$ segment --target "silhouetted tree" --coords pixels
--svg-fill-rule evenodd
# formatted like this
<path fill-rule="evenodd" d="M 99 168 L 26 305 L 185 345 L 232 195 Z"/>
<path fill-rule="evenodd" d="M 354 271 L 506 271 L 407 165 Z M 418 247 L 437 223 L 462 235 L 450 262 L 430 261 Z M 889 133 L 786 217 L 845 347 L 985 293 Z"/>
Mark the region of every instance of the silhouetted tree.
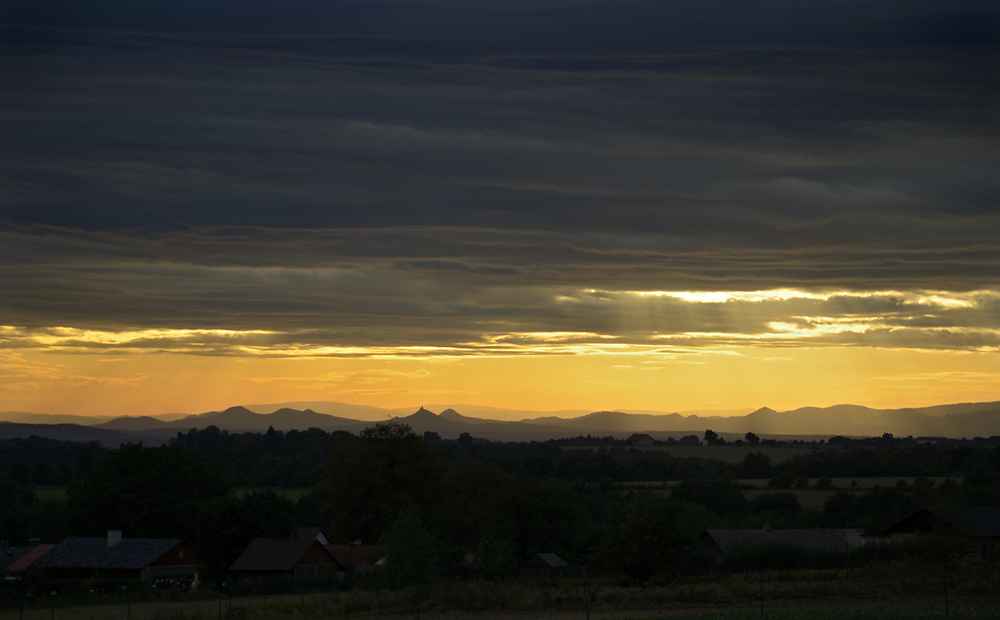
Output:
<path fill-rule="evenodd" d="M 441 463 L 438 456 L 405 424 L 391 421 L 377 424 L 360 432 L 361 445 L 357 447 L 345 446 L 340 450 L 332 451 L 328 459 L 325 474 L 317 490 L 323 512 L 329 523 L 329 534 L 340 540 L 364 539 L 371 542 L 385 532 L 396 517 L 405 511 L 412 511 L 431 523 L 441 501 Z"/>
<path fill-rule="evenodd" d="M 400 515 L 390 526 L 380 541 L 389 549 L 383 576 L 390 587 L 394 589 L 431 582 L 438 576 L 439 566 L 439 559 L 436 552 L 438 546 L 433 537 L 423 525 L 420 518 L 415 512 L 407 511 Z"/>
<path fill-rule="evenodd" d="M 70 487 L 67 492 L 67 507 L 72 517 L 71 526 L 77 535 L 101 535 L 110 529 L 121 529 L 126 537 L 182 537 L 191 538 L 202 509 L 209 501 L 226 495 L 230 488 L 219 472 L 185 452 L 168 447 L 145 447 L 140 444 L 125 444 L 117 451 L 110 452 L 96 462 L 84 482 Z"/>
<path fill-rule="evenodd" d="M 37 504 L 37 498 L 34 492 L 30 489 L 17 483 L 9 476 L 0 474 L 0 539 L 23 544 L 32 534 L 31 512 Z"/>
<path fill-rule="evenodd" d="M 288 537 L 294 529 L 296 506 L 288 499 L 269 489 L 246 494 L 241 498 L 228 495 L 209 503 L 198 525 L 196 539 L 200 560 L 219 577 L 223 576 L 230 566 L 256 537 Z"/>
<path fill-rule="evenodd" d="M 681 520 L 683 509 L 679 503 L 651 494 L 642 494 L 623 508 L 603 540 L 603 555 L 607 564 L 638 581 L 648 581 L 653 575 L 677 566 L 683 561 L 684 550 L 692 543 L 685 535 Z"/>

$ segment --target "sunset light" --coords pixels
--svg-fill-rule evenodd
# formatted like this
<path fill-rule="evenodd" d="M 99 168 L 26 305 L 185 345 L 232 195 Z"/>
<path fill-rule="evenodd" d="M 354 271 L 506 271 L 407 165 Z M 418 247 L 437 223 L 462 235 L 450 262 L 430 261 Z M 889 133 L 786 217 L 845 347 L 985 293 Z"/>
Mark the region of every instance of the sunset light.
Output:
<path fill-rule="evenodd" d="M 839 404 L 902 407 L 1000 399 L 1000 220 L 997 209 L 998 147 L 989 45 L 949 30 L 961 8 L 914 6 L 905 20 L 865 9 L 866 31 L 831 5 L 809 9 L 636 4 L 638 20 L 603 4 L 569 2 L 549 7 L 442 4 L 417 31 L 336 2 L 276 15 L 266 6 L 239 8 L 245 20 L 222 19 L 211 7 L 150 18 L 139 5 L 119 12 L 95 8 L 99 21 L 77 23 L 74 12 L 32 10 L 5 13 L 5 82 L 0 107 L 0 411 L 96 415 L 199 413 L 241 404 L 324 401 L 415 409 L 428 402 L 522 410 L 740 411 Z M 386 16 L 408 10 L 390 1 Z"/>

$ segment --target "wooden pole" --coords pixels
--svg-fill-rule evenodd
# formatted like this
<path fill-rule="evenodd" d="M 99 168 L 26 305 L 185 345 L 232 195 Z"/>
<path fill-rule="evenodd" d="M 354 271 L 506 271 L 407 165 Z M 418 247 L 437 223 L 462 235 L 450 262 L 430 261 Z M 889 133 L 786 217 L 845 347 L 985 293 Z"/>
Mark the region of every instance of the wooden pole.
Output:
<path fill-rule="evenodd" d="M 946 620 L 949 616 L 949 609 L 948 586 L 948 563 L 946 558 L 944 569 L 944 591 L 945 613 Z"/>
<path fill-rule="evenodd" d="M 760 611 L 761 617 L 764 617 L 764 574 L 763 567 L 761 567 L 760 574 L 759 590 L 760 602 Z"/>

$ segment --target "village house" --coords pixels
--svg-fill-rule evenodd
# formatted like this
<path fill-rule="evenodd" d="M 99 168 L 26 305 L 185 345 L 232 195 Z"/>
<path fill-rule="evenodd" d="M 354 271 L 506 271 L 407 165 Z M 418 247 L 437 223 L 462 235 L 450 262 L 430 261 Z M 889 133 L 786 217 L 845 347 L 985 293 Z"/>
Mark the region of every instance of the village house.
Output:
<path fill-rule="evenodd" d="M 835 551 L 843 551 L 863 545 L 865 541 L 863 529 L 793 529 L 773 530 L 766 524 L 762 529 L 706 529 L 699 538 L 699 544 L 720 556 L 735 547 L 743 545 L 755 545 L 771 543 L 793 545 L 812 550 Z"/>
<path fill-rule="evenodd" d="M 111 530 L 106 537 L 69 537 L 46 551 L 29 564 L 33 567 L 40 567 L 48 577 L 56 579 L 94 579 L 98 578 L 140 580 L 148 580 L 166 577 L 192 576 L 198 569 L 198 561 L 192 548 L 180 539 L 123 538 L 120 530 Z"/>
<path fill-rule="evenodd" d="M 630 446 L 650 446 L 654 445 L 654 439 L 650 435 L 637 433 L 630 436 L 626 441 Z"/>
<path fill-rule="evenodd" d="M 19 573 L 24 570 L 45 553 L 56 546 L 51 544 L 40 544 L 39 539 L 31 539 L 28 546 L 9 546 L 6 541 L 0 542 L 0 566 L 3 570 L 5 579 L 17 579 Z"/>
<path fill-rule="evenodd" d="M 37 543 L 24 549 L 23 553 L 18 553 L 16 558 L 10 561 L 4 568 L 4 579 L 18 579 L 21 572 L 31 566 L 38 559 L 55 547 L 55 545 L 44 545 Z"/>
<path fill-rule="evenodd" d="M 333 580 L 343 568 L 324 546 L 314 539 L 274 538 L 259 537 L 254 539 L 248 547 L 230 567 L 230 571 L 239 582 L 257 583 L 274 580 L 289 581 L 314 580 Z"/>
<path fill-rule="evenodd" d="M 331 553 L 345 572 L 350 571 L 358 575 L 367 575 L 384 565 L 388 550 L 386 546 L 372 545 L 363 545 L 359 540 L 347 545 L 327 545 L 326 549 Z"/>
<path fill-rule="evenodd" d="M 558 576 L 562 576 L 564 569 L 568 567 L 568 563 L 555 554 L 549 553 L 539 553 L 522 564 L 519 569 L 519 574 L 523 577 L 546 578 Z"/>
<path fill-rule="evenodd" d="M 914 539 L 919 536 L 934 533 L 949 533 L 964 537 L 974 542 L 982 559 L 996 558 L 1000 552 L 1000 506 L 990 506 L 959 507 L 952 509 L 924 507 L 915 510 L 882 529 L 881 534 L 893 542 L 902 542 Z"/>

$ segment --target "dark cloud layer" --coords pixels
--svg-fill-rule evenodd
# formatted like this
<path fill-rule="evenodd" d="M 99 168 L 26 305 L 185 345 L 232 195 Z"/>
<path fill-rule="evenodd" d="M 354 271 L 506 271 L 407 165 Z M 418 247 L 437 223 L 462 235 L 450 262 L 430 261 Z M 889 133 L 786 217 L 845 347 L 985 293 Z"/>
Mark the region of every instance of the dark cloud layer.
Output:
<path fill-rule="evenodd" d="M 885 325 L 828 333 L 831 343 L 911 342 L 961 348 L 995 347 L 1000 265 L 1000 141 L 997 106 L 1000 84 L 1000 11 L 994 2 L 828 3 L 658 2 L 8 2 L 0 13 L 0 323 L 37 328 L 271 329 L 315 345 L 479 343 L 488 334 L 564 331 L 603 334 L 646 342 L 652 333 L 723 332 L 760 335 L 776 322 L 807 325 L 806 317 L 851 317 L 850 306 L 924 291 L 979 292 L 987 296 L 960 308 L 917 304 L 896 315 L 888 308 L 867 308 L 862 315 Z M 691 310 L 676 300 L 636 317 L 635 299 L 593 302 L 580 291 L 756 291 L 776 288 L 847 292 L 844 304 L 807 309 L 740 304 L 740 319 L 724 304 Z"/>

